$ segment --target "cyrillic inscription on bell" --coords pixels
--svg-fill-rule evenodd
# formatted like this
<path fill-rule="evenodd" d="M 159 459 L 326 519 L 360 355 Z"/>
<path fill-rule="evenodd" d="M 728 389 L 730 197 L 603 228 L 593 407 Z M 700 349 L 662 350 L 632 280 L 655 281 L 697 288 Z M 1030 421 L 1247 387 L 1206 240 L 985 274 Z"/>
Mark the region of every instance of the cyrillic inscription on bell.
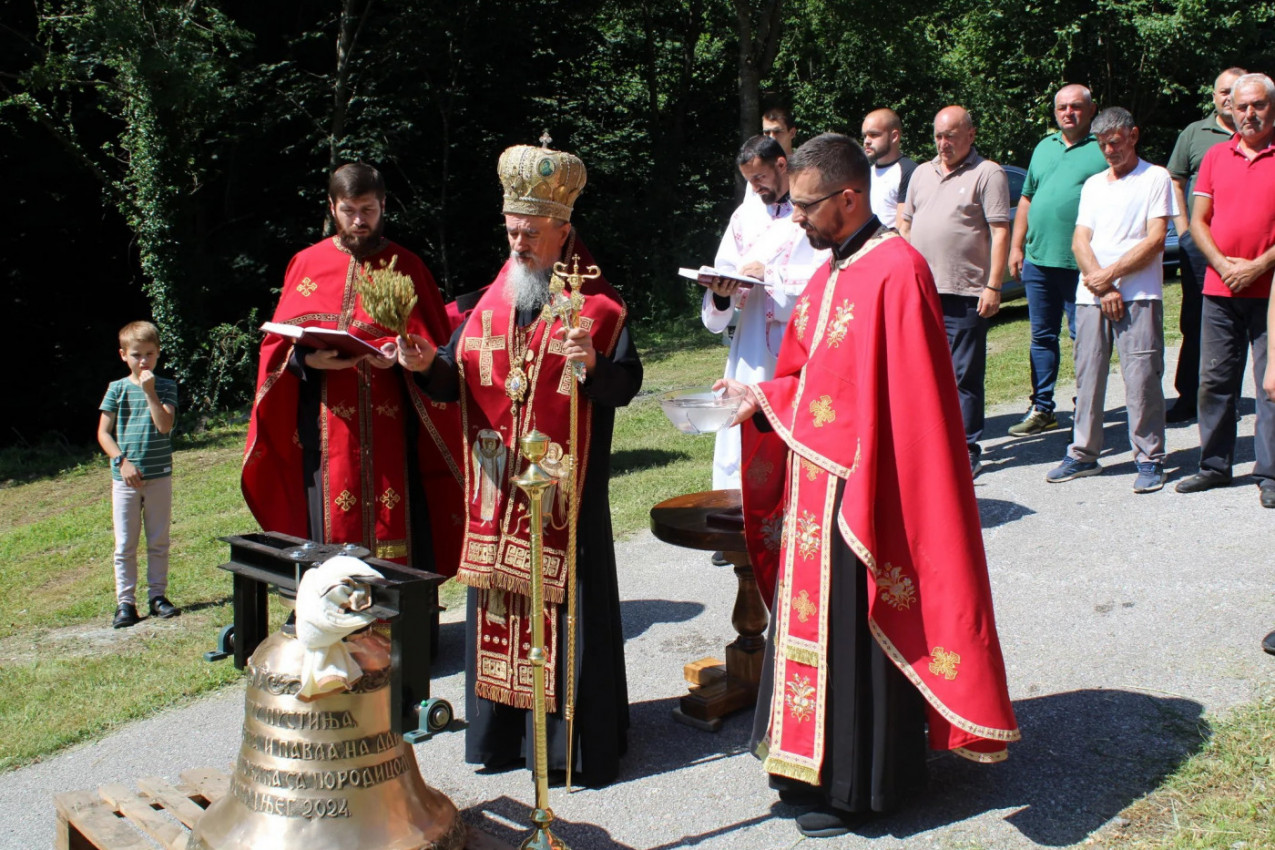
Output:
<path fill-rule="evenodd" d="M 242 740 L 229 793 L 209 807 L 193 831 L 190 847 L 202 850 L 247 850 L 251 848 L 330 850 L 461 850 L 465 841 L 464 826 L 452 801 L 423 782 L 412 749 L 390 726 L 390 645 L 387 639 L 371 630 L 342 638 L 342 659 L 330 668 L 323 664 L 332 660 L 321 654 L 319 667 L 304 658 L 315 651 L 293 635 L 277 633 L 263 641 L 249 661 Z M 342 665 L 361 672 L 349 685 L 335 688 L 324 678 Z M 302 697 L 303 679 L 318 683 L 316 696 Z"/>

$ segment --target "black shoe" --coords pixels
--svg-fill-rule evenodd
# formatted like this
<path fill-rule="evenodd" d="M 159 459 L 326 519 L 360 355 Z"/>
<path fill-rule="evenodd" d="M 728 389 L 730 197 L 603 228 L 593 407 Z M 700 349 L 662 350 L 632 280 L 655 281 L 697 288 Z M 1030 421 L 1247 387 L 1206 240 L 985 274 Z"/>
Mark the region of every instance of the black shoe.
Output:
<path fill-rule="evenodd" d="M 1184 479 L 1176 485 L 1175 490 L 1179 493 L 1190 493 L 1201 492 L 1224 486 L 1228 486 L 1231 482 L 1231 476 L 1211 471 L 1201 471 L 1201 472 Z"/>
<path fill-rule="evenodd" d="M 175 606 L 165 596 L 161 596 L 150 599 L 149 606 L 151 615 L 157 617 L 166 619 L 175 617 L 181 615 L 181 610 Z"/>
<path fill-rule="evenodd" d="M 1275 632 L 1271 632 L 1262 640 L 1262 647 L 1265 652 L 1272 655 L 1275 655 Z"/>
<path fill-rule="evenodd" d="M 809 837 L 834 837 L 844 835 L 850 832 L 852 828 L 863 820 L 862 815 L 825 808 L 805 813 L 796 818 L 797 826 L 802 835 Z"/>
<path fill-rule="evenodd" d="M 1271 508 L 1275 509 L 1275 480 L 1266 479 L 1261 482 L 1260 487 L 1260 504 L 1265 508 Z"/>
<path fill-rule="evenodd" d="M 779 800 L 784 804 L 796 807 L 810 807 L 826 805 L 827 798 L 819 788 L 808 786 L 800 786 L 786 787 L 779 789 L 778 794 Z"/>
<path fill-rule="evenodd" d="M 1166 411 L 1165 420 L 1167 424 L 1179 424 L 1191 421 L 1196 418 L 1197 412 L 1195 407 L 1184 404 L 1179 401 Z"/>
<path fill-rule="evenodd" d="M 130 603 L 121 603 L 117 608 L 112 624 L 114 628 L 118 629 L 133 626 L 140 622 L 138 613 L 134 604 Z"/>

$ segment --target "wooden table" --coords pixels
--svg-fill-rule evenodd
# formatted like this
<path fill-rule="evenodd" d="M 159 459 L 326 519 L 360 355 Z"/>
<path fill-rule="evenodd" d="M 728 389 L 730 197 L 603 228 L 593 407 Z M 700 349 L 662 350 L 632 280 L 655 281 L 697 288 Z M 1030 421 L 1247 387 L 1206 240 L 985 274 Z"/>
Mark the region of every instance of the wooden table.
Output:
<path fill-rule="evenodd" d="M 741 499 L 739 490 L 716 490 L 674 497 L 655 506 L 650 510 L 650 526 L 655 537 L 672 545 L 707 551 L 721 551 L 733 567 L 738 582 L 731 622 L 738 636 L 725 649 L 726 661 L 709 657 L 685 664 L 684 675 L 691 687 L 673 713 L 676 720 L 709 731 L 720 730 L 723 717 L 735 711 L 754 707 L 763 659 L 768 615 L 760 595 L 744 540 Z"/>

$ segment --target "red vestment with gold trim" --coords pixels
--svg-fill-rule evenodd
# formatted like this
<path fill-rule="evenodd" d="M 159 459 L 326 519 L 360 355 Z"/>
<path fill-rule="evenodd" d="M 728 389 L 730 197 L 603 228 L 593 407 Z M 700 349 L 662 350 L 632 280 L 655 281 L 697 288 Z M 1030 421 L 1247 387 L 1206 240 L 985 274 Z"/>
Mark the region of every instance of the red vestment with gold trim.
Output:
<path fill-rule="evenodd" d="M 525 495 L 512 482 L 523 466 L 518 440 L 535 428 L 548 435 L 551 444 L 546 467 L 566 472 L 561 462 L 570 448 L 570 400 L 575 374 L 565 359 L 561 319 L 542 315 L 525 328 L 520 326 L 505 290 L 509 260 L 467 318 L 455 351 L 461 379 L 462 463 L 468 516 L 457 579 L 479 590 L 475 693 L 484 698 L 525 709 L 532 706 L 530 579 L 530 517 Z M 559 650 L 558 605 L 566 600 L 568 530 L 586 478 L 594 403 L 580 391 L 576 411 L 576 498 L 566 499 L 564 477 L 546 499 L 542 551 L 546 624 L 546 696 L 550 710 L 555 710 L 558 684 L 556 658 Z M 622 297 L 601 277 L 583 282 L 579 325 L 590 332 L 597 353 L 608 358 L 614 353 L 627 313 Z M 577 240 L 564 256 L 578 255 L 582 271 L 593 263 L 586 249 Z M 521 394 L 509 390 L 511 378 L 524 386 Z"/>
<path fill-rule="evenodd" d="M 321 382 L 319 412 L 323 542 L 358 543 L 370 549 L 374 556 L 453 575 L 458 558 L 460 475 L 447 448 L 459 430 L 457 409 L 428 400 L 398 366 L 381 370 L 365 362 L 343 370 L 315 370 Z M 363 262 L 382 268 L 397 256 L 396 269 L 414 280 L 418 302 L 409 319 L 409 331 L 442 345 L 448 338 L 448 323 L 438 288 L 420 258 L 391 242 L 360 262 L 330 238 L 297 253 L 289 264 L 274 322 L 345 330 L 378 346 L 394 338 L 393 332 L 376 324 L 363 310 L 354 286 Z M 240 483 L 249 508 L 264 530 L 310 537 L 301 441 L 298 435 L 299 377 L 287 368 L 293 341 L 270 333 L 262 343 L 258 379 Z M 419 421 L 416 455 L 428 506 L 409 506 L 407 416 Z M 410 551 L 409 512 L 427 508 L 435 550 L 423 558 Z"/>
<path fill-rule="evenodd" d="M 743 495 L 748 546 L 765 599 L 773 599 L 775 666 L 766 770 L 818 786 L 824 758 L 823 709 L 826 699 L 828 612 L 831 546 L 846 544 L 867 568 L 868 626 L 881 649 L 926 698 L 931 746 L 984 762 L 1004 759 L 1007 742 L 1018 740 L 994 618 L 979 517 L 966 453 L 956 388 L 938 297 L 926 261 L 900 237 L 882 227 L 853 257 L 825 267 L 811 280 L 788 325 L 774 379 L 755 387 L 771 432 L 745 422 Z M 835 497 L 839 480 L 846 481 L 839 505 Z"/>

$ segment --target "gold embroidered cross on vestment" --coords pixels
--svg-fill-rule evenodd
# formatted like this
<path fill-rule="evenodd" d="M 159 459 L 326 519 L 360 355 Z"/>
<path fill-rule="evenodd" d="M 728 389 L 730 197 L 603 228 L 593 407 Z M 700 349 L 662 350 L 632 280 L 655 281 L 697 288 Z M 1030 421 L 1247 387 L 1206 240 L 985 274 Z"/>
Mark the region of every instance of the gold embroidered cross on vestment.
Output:
<path fill-rule="evenodd" d="M 957 666 L 961 660 L 959 654 L 946 650 L 941 647 L 935 647 L 931 653 L 933 660 L 929 665 L 929 671 L 936 676 L 942 676 L 949 681 L 954 680 L 958 674 Z"/>
<path fill-rule="evenodd" d="M 810 403 L 809 410 L 813 420 L 813 427 L 819 428 L 835 420 L 836 416 L 835 412 L 832 407 L 832 400 L 830 395 L 825 394 L 818 399 Z"/>
<path fill-rule="evenodd" d="M 811 600 L 808 591 L 803 589 L 794 600 L 791 607 L 797 612 L 798 619 L 803 623 L 808 622 L 809 618 L 817 612 L 817 606 Z"/>
<path fill-rule="evenodd" d="M 499 336 L 492 336 L 492 320 L 493 310 L 483 310 L 481 316 L 481 320 L 483 335 L 481 339 L 469 338 L 464 340 L 464 350 L 469 351 L 477 350 L 480 352 L 479 363 L 480 383 L 484 386 L 491 386 L 493 382 L 493 356 L 495 351 L 502 351 L 506 349 L 506 339 L 503 335 Z"/>

